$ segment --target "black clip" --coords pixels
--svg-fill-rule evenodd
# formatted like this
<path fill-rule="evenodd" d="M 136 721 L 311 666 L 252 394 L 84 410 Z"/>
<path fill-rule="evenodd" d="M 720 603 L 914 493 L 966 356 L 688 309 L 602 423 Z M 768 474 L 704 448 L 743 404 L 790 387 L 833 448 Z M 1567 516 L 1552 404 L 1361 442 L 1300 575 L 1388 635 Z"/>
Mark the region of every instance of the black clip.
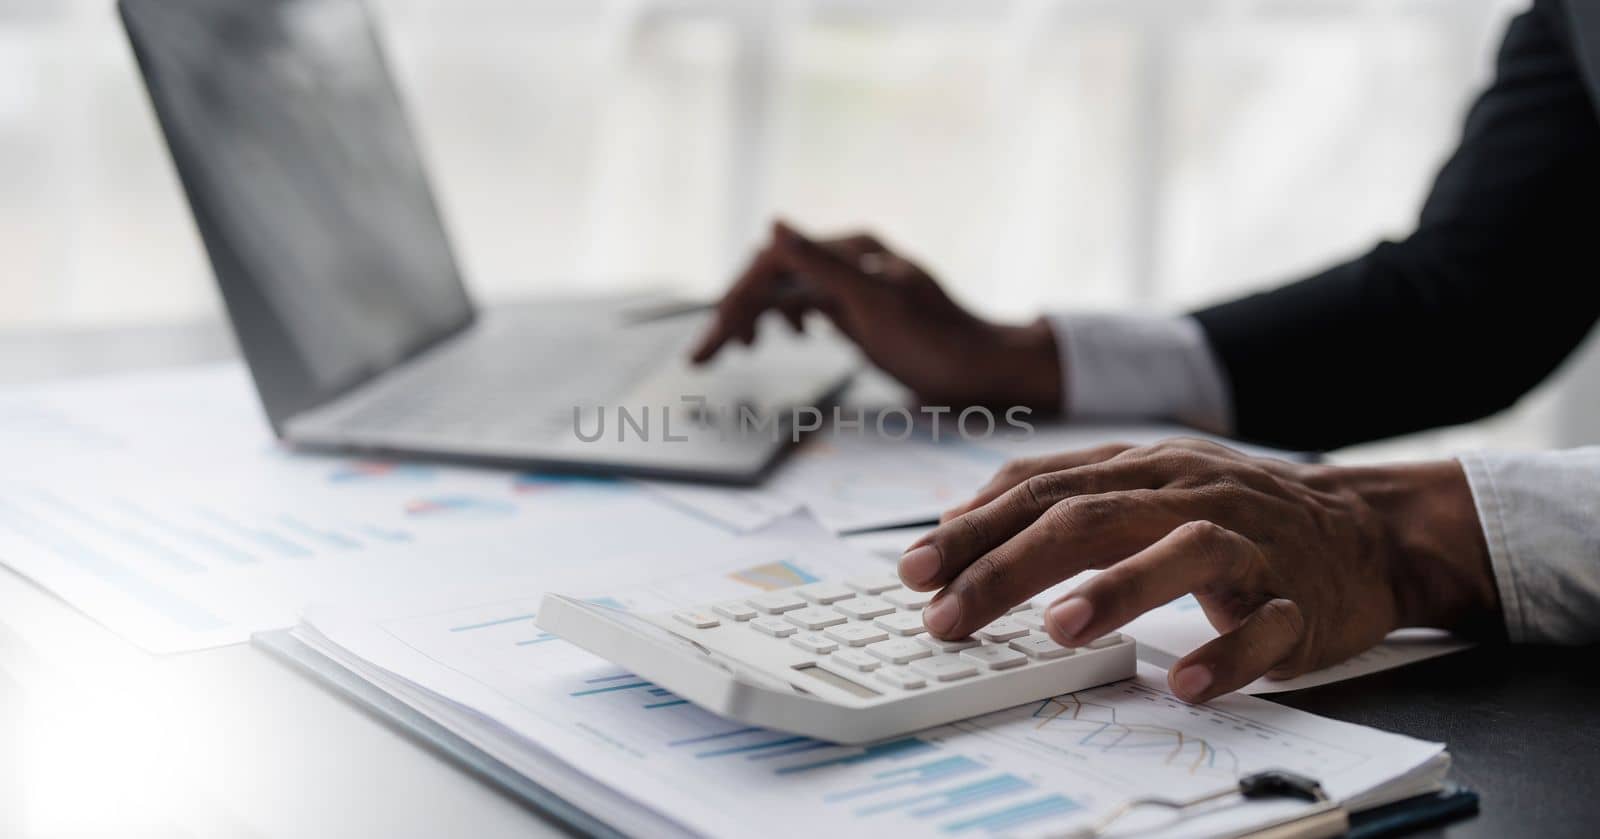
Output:
<path fill-rule="evenodd" d="M 1239 781 L 1239 794 L 1248 799 L 1289 798 L 1315 803 L 1329 800 L 1319 782 L 1311 778 L 1284 770 L 1267 770 L 1243 777 Z"/>

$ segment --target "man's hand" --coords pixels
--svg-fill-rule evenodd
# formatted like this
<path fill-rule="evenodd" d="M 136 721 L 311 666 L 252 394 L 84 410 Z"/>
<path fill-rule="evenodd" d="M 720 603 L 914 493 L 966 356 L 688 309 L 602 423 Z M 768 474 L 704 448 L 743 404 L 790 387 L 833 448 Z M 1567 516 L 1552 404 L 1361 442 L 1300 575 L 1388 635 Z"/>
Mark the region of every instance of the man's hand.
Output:
<path fill-rule="evenodd" d="M 808 310 L 820 311 L 861 348 L 869 360 L 912 390 L 925 404 L 952 405 L 1025 406 L 1045 415 L 1061 409 L 1061 367 L 1052 333 L 1042 320 L 1026 327 L 993 324 L 971 314 L 949 298 L 929 274 L 866 234 L 814 242 L 783 223 L 776 223 L 771 241 L 761 250 L 717 307 L 715 319 L 691 357 L 699 364 L 710 359 L 730 340 L 753 343 L 758 316 L 775 308 L 799 331 Z"/>
<path fill-rule="evenodd" d="M 914 590 L 940 590 L 923 615 L 928 629 L 941 638 L 965 637 L 1039 591 L 1087 569 L 1105 569 L 1046 609 L 1046 629 L 1056 642 L 1078 647 L 1186 593 L 1193 593 L 1221 636 L 1182 658 L 1170 671 L 1171 688 L 1183 699 L 1196 703 L 1243 686 L 1264 674 L 1286 678 L 1342 661 L 1376 644 L 1395 628 L 1424 625 L 1474 633 L 1496 623 L 1498 597 L 1472 498 L 1462 470 L 1455 461 L 1390 467 L 1339 468 L 1252 457 L 1206 441 L 1178 440 L 1147 447 L 1117 445 L 1008 464 L 972 501 L 947 513 L 941 524 L 911 547 L 899 562 L 900 577 Z"/>

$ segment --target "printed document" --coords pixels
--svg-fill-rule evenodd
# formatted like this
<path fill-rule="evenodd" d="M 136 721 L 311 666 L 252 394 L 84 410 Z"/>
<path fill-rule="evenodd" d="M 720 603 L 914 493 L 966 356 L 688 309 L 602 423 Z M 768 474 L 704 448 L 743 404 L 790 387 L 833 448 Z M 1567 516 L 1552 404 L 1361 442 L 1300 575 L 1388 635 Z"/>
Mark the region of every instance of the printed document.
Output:
<path fill-rule="evenodd" d="M 243 368 L 229 364 L 53 385 L 0 394 L 0 445 L 10 461 L 0 484 L 0 560 L 127 639 L 152 652 L 175 652 L 244 641 L 255 631 L 291 626 L 310 602 L 525 574 L 554 566 L 587 564 L 593 557 L 632 554 L 645 545 L 727 540 L 726 529 L 672 509 L 628 482 L 295 454 L 277 444 L 261 417 Z"/>
<path fill-rule="evenodd" d="M 540 630 L 534 621 L 540 596 L 552 588 L 626 608 L 657 610 L 760 591 L 777 584 L 842 576 L 888 565 L 826 541 L 762 543 L 754 538 L 727 546 L 709 571 L 706 553 L 693 557 L 652 556 L 661 579 L 633 583 L 606 569 L 584 581 L 540 579 L 408 600 L 387 598 L 312 610 L 296 632 L 297 637 L 437 720 L 470 742 L 627 832 L 746 836 L 752 824 L 775 836 L 856 835 L 1046 835 L 1078 828 L 1129 799 L 1151 794 L 1186 796 L 1227 788 L 1241 775 L 1271 767 L 1318 777 L 1333 797 L 1361 804 L 1418 793 L 1436 785 L 1446 762 L 1442 746 L 1332 721 L 1245 696 L 1229 696 L 1205 706 L 1188 706 L 1164 690 L 1164 672 L 1145 664 L 1136 679 L 1053 698 L 868 746 L 843 746 L 728 721 Z M 1144 827 L 1166 827 L 1165 836 L 1213 836 L 1292 812 L 1296 804 L 1223 808 L 1171 825 L 1163 814 L 1141 814 Z"/>

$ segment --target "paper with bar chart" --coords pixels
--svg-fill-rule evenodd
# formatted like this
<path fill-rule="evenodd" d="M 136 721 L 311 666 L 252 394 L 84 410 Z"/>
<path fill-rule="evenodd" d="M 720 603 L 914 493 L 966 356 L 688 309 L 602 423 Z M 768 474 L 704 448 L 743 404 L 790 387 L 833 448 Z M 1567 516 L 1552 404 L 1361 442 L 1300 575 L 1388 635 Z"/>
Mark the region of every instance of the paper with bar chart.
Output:
<path fill-rule="evenodd" d="M 628 482 L 301 455 L 279 447 L 259 414 L 248 381 L 236 365 L 219 365 L 0 393 L 0 448 L 7 452 L 7 473 L 0 477 L 0 559 L 124 637 L 153 652 L 170 652 L 244 641 L 255 631 L 291 626 L 309 602 L 362 596 L 379 586 L 388 591 L 523 574 L 534 568 L 577 564 L 592 567 L 637 552 L 642 537 L 677 544 L 729 539 L 725 530 L 667 507 Z"/>
<path fill-rule="evenodd" d="M 622 795 L 656 820 L 695 834 L 746 836 L 754 825 L 768 835 L 1034 835 L 1072 828 L 1136 795 L 1179 795 L 1217 790 L 1247 772 L 1272 767 L 1318 776 L 1333 794 L 1351 797 L 1423 765 L 1441 753 L 1441 746 L 1330 721 L 1247 697 L 1229 697 L 1205 708 L 1186 705 L 1164 691 L 1164 674 L 1145 664 L 1139 679 L 1066 695 L 881 743 L 849 747 L 733 722 L 708 713 L 666 690 L 540 631 L 534 621 L 545 581 L 528 581 L 489 592 L 402 603 L 391 599 L 312 611 L 297 632 L 300 638 L 423 710 L 463 737 L 539 781 L 565 784 L 561 794 L 581 800 L 587 794 L 550 765 L 569 767 L 590 785 L 589 796 Z M 657 554 L 655 561 L 669 576 L 657 582 L 580 590 L 613 606 L 654 610 L 727 598 L 789 584 L 850 574 L 875 559 L 741 542 L 716 571 L 687 570 L 689 563 Z M 1201 826 L 1252 823 L 1270 810 L 1234 808 L 1185 825 L 1180 835 L 1207 835 Z M 596 814 L 627 831 L 653 822 L 633 820 L 614 802 Z"/>

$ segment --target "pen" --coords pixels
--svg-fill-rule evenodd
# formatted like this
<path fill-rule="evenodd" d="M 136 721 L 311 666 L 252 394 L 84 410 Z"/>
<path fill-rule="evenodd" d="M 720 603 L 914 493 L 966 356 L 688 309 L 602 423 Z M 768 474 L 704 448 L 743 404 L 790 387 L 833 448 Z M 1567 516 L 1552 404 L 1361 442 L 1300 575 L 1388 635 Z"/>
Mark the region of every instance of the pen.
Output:
<path fill-rule="evenodd" d="M 623 313 L 623 321 L 629 325 L 641 325 L 714 310 L 721 301 L 687 301 L 678 300 L 652 304 L 628 310 Z M 786 276 L 779 279 L 774 290 L 774 303 L 781 303 L 806 293 L 807 283 Z"/>
<path fill-rule="evenodd" d="M 623 321 L 629 325 L 640 325 L 713 310 L 717 304 L 713 302 L 695 301 L 672 301 L 665 303 L 648 305 L 623 312 Z"/>

